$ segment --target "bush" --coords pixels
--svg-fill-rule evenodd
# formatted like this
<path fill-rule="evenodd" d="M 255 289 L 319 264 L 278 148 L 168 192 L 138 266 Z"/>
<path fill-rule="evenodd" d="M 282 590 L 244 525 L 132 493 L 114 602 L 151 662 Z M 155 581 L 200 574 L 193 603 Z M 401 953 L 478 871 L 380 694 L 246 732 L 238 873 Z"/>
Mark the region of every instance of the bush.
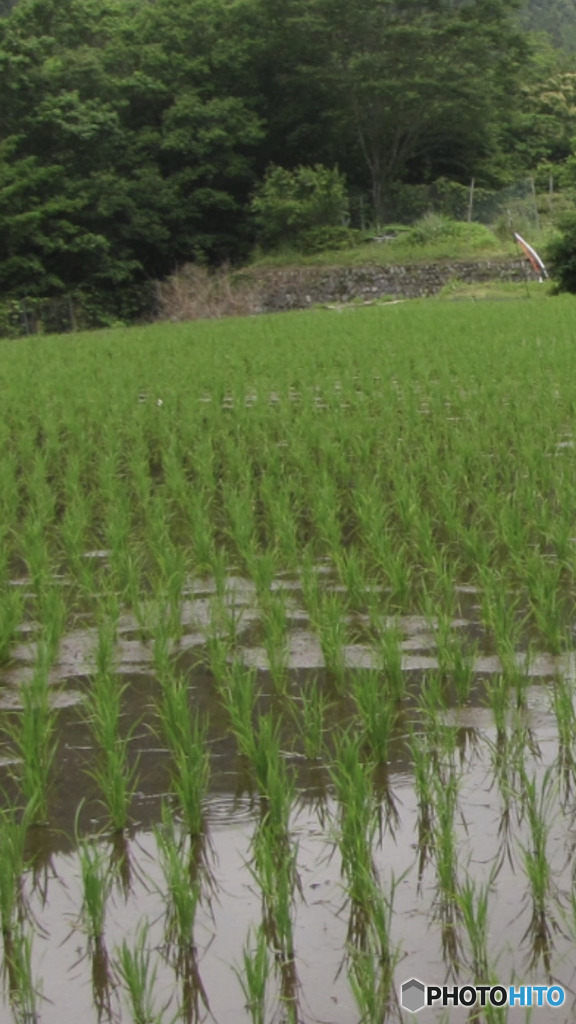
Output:
<path fill-rule="evenodd" d="M 348 206 L 345 178 L 335 169 L 330 169 L 318 164 L 313 167 L 299 167 L 292 171 L 275 166 L 268 171 L 265 180 L 252 200 L 251 207 L 259 230 L 259 240 L 263 247 L 269 249 L 288 244 L 297 247 L 306 233 L 319 228 L 340 228 L 347 218 Z"/>
<path fill-rule="evenodd" d="M 403 239 L 410 244 L 419 246 L 442 241 L 461 242 L 472 246 L 495 245 L 495 238 L 493 232 L 484 225 L 473 222 L 457 221 L 442 215 L 433 213 L 428 213 L 422 218 L 408 231 L 404 234 Z"/>
<path fill-rule="evenodd" d="M 548 271 L 558 290 L 572 293 L 576 293 L 576 212 L 564 216 L 560 221 L 558 226 L 561 232 L 560 236 L 550 242 L 546 251 L 546 263 Z"/>
<path fill-rule="evenodd" d="M 300 234 L 298 241 L 298 250 L 306 255 L 334 250 L 343 250 L 356 247 L 366 240 L 366 235 L 362 231 L 342 226 L 328 226 L 313 228 Z"/>
<path fill-rule="evenodd" d="M 185 321 L 203 318 L 218 318 L 226 316 L 236 316 L 252 314 L 258 310 L 260 302 L 258 288 L 248 281 L 242 281 L 238 275 L 233 276 L 226 265 L 215 271 L 193 264 L 187 264 L 182 267 L 166 281 L 157 283 L 157 320 Z"/>

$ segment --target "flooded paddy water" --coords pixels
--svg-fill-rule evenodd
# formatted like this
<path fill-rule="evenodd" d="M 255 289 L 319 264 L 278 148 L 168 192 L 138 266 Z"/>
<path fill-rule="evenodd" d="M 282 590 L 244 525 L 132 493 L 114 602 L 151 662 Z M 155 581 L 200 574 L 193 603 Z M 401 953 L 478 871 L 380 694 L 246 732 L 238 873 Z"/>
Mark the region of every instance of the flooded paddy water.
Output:
<path fill-rule="evenodd" d="M 369 637 L 369 614 L 349 615 L 348 634 L 366 638 L 343 644 L 341 675 L 327 670 L 321 642 L 308 617 L 298 577 L 287 574 L 272 581 L 270 592 L 284 594 L 287 622 L 282 692 L 273 681 L 261 635 L 262 616 L 253 582 L 228 575 L 221 597 L 233 617 L 234 643 L 226 642 L 227 660 L 253 671 L 254 718 L 271 713 L 281 725 L 280 753 L 294 786 L 286 833 L 294 856 L 294 889 L 290 898 L 291 956 L 275 945 L 267 910 L 254 870 L 254 838 L 266 817 L 266 805 L 248 759 L 240 753 L 210 667 L 209 644 L 222 611 L 212 579 L 188 580 L 181 604 L 181 637 L 171 645 L 170 660 L 186 681 L 191 711 L 207 716 L 211 782 L 204 798 L 201 850 L 194 855 L 201 886 L 186 960 L 166 933 L 172 895 L 159 857 L 158 825 L 165 802 L 183 844 L 186 834 L 170 784 L 170 752 L 158 731 L 158 684 L 153 639 L 128 611 L 119 615 L 114 653 L 115 670 L 124 685 L 122 719 L 133 728 L 129 745 L 136 776 L 128 828 L 111 833 L 91 772 L 98 754 L 82 708 L 97 662 L 98 629 L 86 620 L 63 636 L 50 675 L 51 701 L 57 712 L 57 755 L 47 825 L 29 829 L 20 897 L 21 913 L 32 931 L 31 972 L 37 997 L 37 1019 L 45 1024 L 105 1020 L 139 1020 L 126 995 L 127 983 L 119 966 L 122 943 L 146 950 L 146 977 L 153 980 L 150 1011 L 141 1021 L 212 1020 L 225 1024 L 258 1019 L 344 1024 L 365 1019 L 406 1020 L 413 1016 L 397 1004 L 400 983 L 413 976 L 431 984 L 490 982 L 563 985 L 567 1000 L 553 1020 L 573 1020 L 576 990 L 573 954 L 576 932 L 573 880 L 575 766 L 559 735 L 553 695 L 558 678 L 574 683 L 576 660 L 572 652 L 554 656 L 543 651 L 515 656 L 514 702 L 501 719 L 490 704 L 489 686 L 500 681 L 504 670 L 483 629 L 475 588 L 462 587 L 450 631 L 470 644 L 470 684 L 466 699 L 458 699 L 438 657 L 438 621 L 419 615 L 385 617 L 379 626 L 396 641 L 404 694 L 397 699 L 386 762 L 370 769 L 374 826 L 369 836 L 371 871 L 390 915 L 386 950 L 376 950 L 364 912 L 352 896 L 339 838 L 343 812 L 332 769 L 339 754 L 332 737 L 362 731 L 353 697 L 357 674 L 372 670 L 387 687 L 381 652 Z M 416 779 L 411 746 L 419 741 L 443 787 L 453 787 L 454 801 L 450 813 L 453 882 L 447 890 L 438 878 L 442 828 L 433 781 L 427 797 Z M 17 717 L 23 688 L 33 678 L 38 652 L 34 623 L 24 624 L 1 679 L 0 708 Z M 90 836 L 107 878 L 103 935 L 97 942 L 86 931 L 82 866 L 74 835 Z M 254 948 L 259 927 L 268 935 L 271 952 L 261 1019 L 239 981 L 246 949 Z M 549 875 L 541 897 L 532 886 L 525 861 L 538 831 L 522 785 L 527 778 L 533 786 Z M 307 756 L 301 706 L 311 692 L 324 695 L 321 746 L 316 756 Z M 379 1018 L 362 1016 L 351 982 L 355 950 L 376 966 L 364 985 L 371 985 Z M 418 1020 L 470 1020 L 470 1010 L 424 1009 Z M 326 564 L 314 568 L 326 594 L 339 592 L 338 582 Z M 421 694 L 435 679 L 442 695 L 428 718 Z M 508 1010 L 511 1019 L 547 1020 L 550 1009 L 524 1011 Z M 485 922 L 463 902 L 466 894 L 487 900 Z M 3 1014 L 19 1003 L 8 972 Z M 14 766 L 7 757 L 1 770 L 6 787 Z M 380 961 L 388 956 L 389 980 Z"/>

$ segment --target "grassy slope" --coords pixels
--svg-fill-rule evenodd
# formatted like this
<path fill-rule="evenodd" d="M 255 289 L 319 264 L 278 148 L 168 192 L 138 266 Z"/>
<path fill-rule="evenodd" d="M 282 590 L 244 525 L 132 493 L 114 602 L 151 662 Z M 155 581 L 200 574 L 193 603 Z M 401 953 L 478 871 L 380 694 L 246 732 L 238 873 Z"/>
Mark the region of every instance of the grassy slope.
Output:
<path fill-rule="evenodd" d="M 510 259 L 518 255 L 518 248 L 511 237 L 503 240 L 483 225 L 472 223 L 446 222 L 434 217 L 425 218 L 413 229 L 400 231 L 396 237 L 383 241 L 369 241 L 355 248 L 335 250 L 307 255 L 290 249 L 258 255 L 250 266 L 255 270 L 277 267 L 300 266 L 340 266 L 383 265 L 434 262 L 448 260 Z M 543 238 L 533 240 L 535 244 L 545 242 Z"/>

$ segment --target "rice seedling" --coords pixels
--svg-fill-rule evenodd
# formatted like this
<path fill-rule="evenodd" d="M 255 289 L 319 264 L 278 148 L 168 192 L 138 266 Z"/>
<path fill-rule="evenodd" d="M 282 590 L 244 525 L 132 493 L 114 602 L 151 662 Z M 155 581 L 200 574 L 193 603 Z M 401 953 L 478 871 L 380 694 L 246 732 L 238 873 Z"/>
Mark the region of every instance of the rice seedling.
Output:
<path fill-rule="evenodd" d="M 21 687 L 22 708 L 17 722 L 9 726 L 8 731 L 20 761 L 19 782 L 26 807 L 26 814 L 30 821 L 46 821 L 48 816 L 50 786 L 53 766 L 57 751 L 56 721 L 57 715 L 49 688 L 49 674 L 50 664 L 48 651 L 44 643 L 39 643 L 32 678 Z"/>
<path fill-rule="evenodd" d="M 252 757 L 255 745 L 253 723 L 254 714 L 258 695 L 256 688 L 256 677 L 254 671 L 245 667 L 239 660 L 234 660 L 228 669 L 224 680 L 218 689 L 220 699 L 229 716 L 232 730 L 237 742 L 239 751 L 248 758 Z"/>
<path fill-rule="evenodd" d="M 253 734 L 252 750 L 249 755 L 259 792 L 262 798 L 262 807 L 263 821 L 271 833 L 279 836 L 282 842 L 287 833 L 290 811 L 295 799 L 295 788 L 293 775 L 288 769 L 280 750 L 280 734 L 281 720 L 275 721 L 271 714 L 261 714 Z"/>
<path fill-rule="evenodd" d="M 340 580 L 346 591 L 347 606 L 350 611 L 363 611 L 367 603 L 366 569 L 362 551 L 355 545 L 344 549 L 336 554 L 335 563 Z"/>
<path fill-rule="evenodd" d="M 311 621 L 318 635 L 326 669 L 335 682 L 339 691 L 343 687 L 345 672 L 344 648 L 347 638 L 347 628 L 343 616 L 343 611 L 341 601 L 337 595 L 329 592 L 321 594 L 316 610 L 311 615 Z"/>
<path fill-rule="evenodd" d="M 23 913 L 21 882 L 26 865 L 25 846 L 28 823 L 27 812 L 21 815 L 13 808 L 2 809 L 0 811 L 0 923 L 5 944 L 10 942 L 12 933 Z"/>
<path fill-rule="evenodd" d="M 185 835 L 178 837 L 169 808 L 163 803 L 162 814 L 162 824 L 154 830 L 165 886 L 164 901 L 166 905 L 165 938 L 168 948 L 175 947 L 177 964 L 183 965 L 187 955 L 194 947 L 194 929 L 197 910 L 201 895 L 199 877 L 191 877 L 191 853 Z"/>
<path fill-rule="evenodd" d="M 85 703 L 85 716 L 97 749 L 97 764 L 87 771 L 100 788 L 111 826 L 116 831 L 124 830 L 129 821 L 129 809 L 137 778 L 137 765 L 132 763 L 129 750 L 130 738 L 137 723 L 133 723 L 124 737 L 119 729 L 122 715 L 122 696 L 126 687 L 120 683 L 119 678 L 111 668 L 113 656 L 115 631 L 114 623 L 105 619 L 100 625 L 98 646 L 96 656 L 96 670 L 91 680 L 91 687 Z"/>
<path fill-rule="evenodd" d="M 372 882 L 374 875 L 373 844 L 378 826 L 372 778 L 372 766 L 361 759 L 361 740 L 348 731 L 338 734 L 335 742 L 334 757 L 329 770 L 339 804 L 336 837 L 340 853 L 342 872 L 346 880 L 346 890 L 352 904 L 362 910 L 369 905 L 372 894 Z"/>
<path fill-rule="evenodd" d="M 489 918 L 488 913 L 489 897 L 492 884 L 490 879 L 485 885 L 477 884 L 472 877 L 467 876 L 465 882 L 460 884 L 457 895 L 457 903 L 460 914 L 467 933 L 470 951 L 470 959 L 469 966 L 474 977 L 479 980 L 487 977 L 489 972 L 488 942 L 489 938 Z"/>
<path fill-rule="evenodd" d="M 23 613 L 23 598 L 20 588 L 12 587 L 3 588 L 0 598 L 0 665 L 4 664 L 9 658 L 10 650 L 17 628 L 21 621 Z"/>
<path fill-rule="evenodd" d="M 272 969 L 266 936 L 263 930 L 258 928 L 255 935 L 249 933 L 242 952 L 242 966 L 233 968 L 241 987 L 246 1006 L 253 1024 L 266 1024 L 266 1014 L 267 989 Z"/>
<path fill-rule="evenodd" d="M 402 637 L 400 629 L 395 625 L 377 625 L 377 635 L 376 648 L 379 665 L 386 681 L 387 687 L 393 697 L 399 701 L 404 695 L 405 685 L 402 664 L 402 653 L 400 645 Z"/>
<path fill-rule="evenodd" d="M 321 689 L 317 678 L 313 678 L 301 691 L 299 695 L 299 710 L 296 709 L 296 705 L 290 705 L 301 737 L 305 756 L 310 759 L 320 759 L 325 748 L 326 715 L 332 704 Z"/>
<path fill-rule="evenodd" d="M 383 674 L 373 670 L 356 670 L 352 676 L 353 698 L 364 733 L 370 755 L 374 762 L 385 765 L 389 757 L 390 744 L 398 714 L 394 698 L 385 692 Z"/>
<path fill-rule="evenodd" d="M 148 946 L 149 938 L 149 927 L 147 921 L 142 921 L 135 936 L 134 945 L 130 945 L 125 938 L 115 952 L 114 967 L 120 983 L 123 987 L 126 999 L 134 1024 L 162 1024 L 163 1009 L 157 1009 L 155 995 L 158 966 L 153 962 L 151 950 Z"/>
<path fill-rule="evenodd" d="M 190 710 L 188 687 L 184 678 L 165 667 L 159 676 L 162 694 L 157 706 L 160 730 L 172 756 L 172 787 L 188 833 L 192 838 L 201 836 L 204 829 L 204 813 L 203 804 L 208 790 L 210 775 L 210 762 L 207 746 L 208 723 Z"/>
<path fill-rule="evenodd" d="M 288 626 L 286 606 L 286 595 L 281 591 L 268 594 L 262 612 L 262 625 L 264 632 L 264 646 L 266 651 L 269 670 L 275 690 L 279 693 L 285 693 L 287 684 L 288 650 Z"/>
<path fill-rule="evenodd" d="M 258 599 L 261 606 L 266 609 L 270 600 L 277 596 L 284 597 L 282 592 L 272 592 L 271 588 L 278 570 L 277 559 L 274 550 L 268 549 L 263 551 L 257 551 L 247 566 L 249 577 L 255 585 Z"/>

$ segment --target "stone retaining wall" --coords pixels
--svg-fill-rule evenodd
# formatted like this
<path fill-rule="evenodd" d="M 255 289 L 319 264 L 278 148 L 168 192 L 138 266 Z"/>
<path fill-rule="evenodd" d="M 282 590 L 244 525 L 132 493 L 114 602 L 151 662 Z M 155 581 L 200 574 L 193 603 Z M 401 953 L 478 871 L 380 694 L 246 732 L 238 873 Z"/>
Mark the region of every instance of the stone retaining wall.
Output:
<path fill-rule="evenodd" d="M 291 268 L 266 271 L 259 271 L 257 281 L 260 293 L 260 308 L 263 313 L 306 308 L 317 304 L 340 303 L 384 297 L 397 298 L 417 298 L 435 295 L 452 280 L 471 284 L 491 281 L 520 282 L 534 279 L 534 274 L 523 259 L 505 261 L 457 262 L 380 267 L 376 266 L 326 268 L 311 267 Z"/>

